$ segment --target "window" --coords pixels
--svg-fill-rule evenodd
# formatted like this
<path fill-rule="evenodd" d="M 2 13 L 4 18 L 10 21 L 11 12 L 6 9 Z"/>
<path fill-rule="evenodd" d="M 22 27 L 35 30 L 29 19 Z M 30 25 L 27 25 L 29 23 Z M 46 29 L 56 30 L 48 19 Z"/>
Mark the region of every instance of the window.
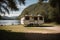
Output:
<path fill-rule="evenodd" d="M 43 17 L 39 17 L 39 20 L 43 20 Z"/>
<path fill-rule="evenodd" d="M 49 0 L 43 0 L 44 4 L 45 3 L 49 2 Z"/>
<path fill-rule="evenodd" d="M 43 1 L 47 1 L 49 0 L 45 0 Z"/>
<path fill-rule="evenodd" d="M 25 20 L 29 20 L 29 16 L 27 16 L 26 15 Z"/>
<path fill-rule="evenodd" d="M 38 17 L 34 17 L 34 20 L 38 20 Z"/>

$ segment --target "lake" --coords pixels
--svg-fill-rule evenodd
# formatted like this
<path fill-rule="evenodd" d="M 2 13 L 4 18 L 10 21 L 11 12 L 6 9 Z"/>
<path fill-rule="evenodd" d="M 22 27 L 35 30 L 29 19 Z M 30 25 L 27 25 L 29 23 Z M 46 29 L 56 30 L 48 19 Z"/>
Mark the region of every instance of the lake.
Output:
<path fill-rule="evenodd" d="M 0 25 L 16 25 L 20 24 L 20 20 L 0 20 Z"/>

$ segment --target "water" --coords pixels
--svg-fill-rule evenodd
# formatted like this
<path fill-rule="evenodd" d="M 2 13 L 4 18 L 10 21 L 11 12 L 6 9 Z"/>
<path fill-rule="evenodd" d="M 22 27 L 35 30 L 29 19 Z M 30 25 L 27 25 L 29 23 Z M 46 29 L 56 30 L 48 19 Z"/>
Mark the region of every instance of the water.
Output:
<path fill-rule="evenodd" d="M 0 20 L 0 25 L 16 25 L 20 24 L 20 20 Z"/>

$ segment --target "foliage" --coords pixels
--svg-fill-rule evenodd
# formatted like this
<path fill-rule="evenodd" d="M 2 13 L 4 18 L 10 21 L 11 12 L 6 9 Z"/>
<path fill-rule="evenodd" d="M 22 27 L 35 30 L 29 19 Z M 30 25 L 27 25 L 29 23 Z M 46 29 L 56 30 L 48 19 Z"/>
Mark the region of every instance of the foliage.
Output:
<path fill-rule="evenodd" d="M 24 16 L 24 15 L 28 13 L 28 15 L 32 15 L 30 14 L 35 15 L 41 15 L 45 17 L 45 21 L 46 20 L 54 18 L 52 16 L 54 15 L 52 15 L 54 11 L 54 8 L 49 5 L 49 3 L 45 3 L 39 4 L 41 3 L 38 3 L 31 5 L 25 9 L 24 10 L 18 18 L 19 19 Z"/>
<path fill-rule="evenodd" d="M 44 3 L 46 4 L 41 3 L 43 2 L 43 0 L 39 0 L 38 4 L 34 4 L 30 6 L 25 9 L 24 10 L 20 16 L 19 15 L 19 19 L 25 15 L 27 11 L 28 14 L 34 14 L 32 15 L 36 14 L 40 14 L 44 16 L 45 17 L 45 21 L 50 21 L 48 20 L 53 21 L 57 22 L 55 23 L 60 23 L 60 2 L 59 4 L 60 0 L 49 0 L 49 3 Z"/>
<path fill-rule="evenodd" d="M 8 14 L 9 12 L 9 10 L 16 10 L 14 11 L 18 10 L 17 3 L 19 2 L 20 4 L 22 4 L 20 3 L 25 4 L 25 0 L 0 0 L 0 12 L 5 14 L 5 12 L 6 10 Z M 5 10 L 5 11 L 4 12 L 4 10 Z M 17 2 L 17 1 L 18 1 L 18 2 Z"/>
<path fill-rule="evenodd" d="M 54 15 L 54 20 L 56 23 L 60 23 L 60 0 L 51 0 L 50 3 L 51 6 L 55 8 L 56 8 L 56 9 L 53 15 Z"/>

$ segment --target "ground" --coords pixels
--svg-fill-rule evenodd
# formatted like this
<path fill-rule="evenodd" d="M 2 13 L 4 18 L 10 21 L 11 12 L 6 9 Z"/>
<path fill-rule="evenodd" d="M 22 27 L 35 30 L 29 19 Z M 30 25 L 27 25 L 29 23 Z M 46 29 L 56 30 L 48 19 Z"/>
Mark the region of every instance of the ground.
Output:
<path fill-rule="evenodd" d="M 59 29 L 60 30 L 60 26 L 59 25 L 52 25 L 52 24 L 44 24 L 45 25 L 45 27 L 24 27 L 24 25 L 10 25 L 10 26 L 0 26 L 0 30 L 6 30 L 11 32 L 24 32 L 24 33 L 27 32 L 27 33 L 60 33 Z M 47 27 L 46 26 L 47 26 Z M 50 27 L 51 26 L 51 27 Z"/>

